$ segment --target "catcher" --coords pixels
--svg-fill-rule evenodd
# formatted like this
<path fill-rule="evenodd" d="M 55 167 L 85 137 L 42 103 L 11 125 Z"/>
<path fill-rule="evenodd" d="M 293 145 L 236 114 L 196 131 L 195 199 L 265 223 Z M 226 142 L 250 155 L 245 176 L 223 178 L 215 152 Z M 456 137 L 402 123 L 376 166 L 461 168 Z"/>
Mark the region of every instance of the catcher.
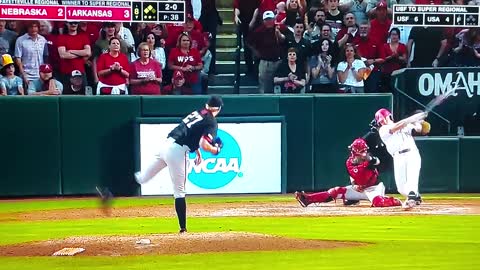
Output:
<path fill-rule="evenodd" d="M 295 192 L 295 197 L 302 207 L 306 207 L 310 204 L 315 203 L 322 203 L 329 202 L 333 200 L 342 199 L 344 205 L 356 204 L 361 200 L 369 200 L 372 207 L 383 207 L 402 206 L 401 200 L 391 197 L 385 196 L 385 187 L 383 183 L 378 181 L 378 171 L 376 167 L 380 164 L 380 160 L 376 157 L 371 155 L 368 151 L 369 147 L 363 138 L 356 138 L 349 147 L 350 155 L 346 162 L 346 167 L 350 177 L 351 185 L 344 187 L 336 187 L 332 188 L 327 191 L 308 194 L 304 192 Z"/>

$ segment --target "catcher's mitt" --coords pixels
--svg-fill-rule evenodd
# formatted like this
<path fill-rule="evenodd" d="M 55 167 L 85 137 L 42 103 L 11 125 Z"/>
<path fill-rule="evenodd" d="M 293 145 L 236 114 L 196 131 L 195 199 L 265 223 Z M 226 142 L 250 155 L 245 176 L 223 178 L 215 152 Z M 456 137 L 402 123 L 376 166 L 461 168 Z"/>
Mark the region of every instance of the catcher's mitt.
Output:
<path fill-rule="evenodd" d="M 430 133 L 431 127 L 430 123 L 426 121 L 422 121 L 421 125 L 422 127 L 421 133 L 422 135 L 426 135 Z"/>

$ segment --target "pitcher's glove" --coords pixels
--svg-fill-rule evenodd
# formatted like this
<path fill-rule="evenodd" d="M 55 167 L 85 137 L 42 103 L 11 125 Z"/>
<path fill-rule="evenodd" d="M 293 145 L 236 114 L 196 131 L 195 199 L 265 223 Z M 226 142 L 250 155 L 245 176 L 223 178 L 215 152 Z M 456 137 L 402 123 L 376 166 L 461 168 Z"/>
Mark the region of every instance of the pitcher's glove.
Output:
<path fill-rule="evenodd" d="M 221 137 L 216 137 L 213 142 L 214 146 L 219 146 L 217 147 L 223 148 L 223 143 L 221 139 L 219 138 Z"/>
<path fill-rule="evenodd" d="M 211 145 L 217 148 L 217 152 L 216 154 L 217 156 L 220 152 L 222 147 L 223 147 L 223 143 L 221 139 L 219 138 L 221 137 L 217 137 L 212 141 Z"/>
<path fill-rule="evenodd" d="M 422 121 L 421 124 L 422 128 L 421 133 L 422 135 L 426 135 L 430 133 L 431 127 L 430 123 L 426 121 Z"/>

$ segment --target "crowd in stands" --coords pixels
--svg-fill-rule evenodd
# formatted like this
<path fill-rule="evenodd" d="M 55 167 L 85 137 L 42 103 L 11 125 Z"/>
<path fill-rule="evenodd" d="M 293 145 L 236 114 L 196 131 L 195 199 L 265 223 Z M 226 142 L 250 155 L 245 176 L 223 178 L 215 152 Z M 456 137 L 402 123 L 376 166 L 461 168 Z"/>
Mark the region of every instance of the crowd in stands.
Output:
<path fill-rule="evenodd" d="M 233 0 L 234 19 L 244 39 L 244 56 L 249 76 L 258 81 L 260 93 L 362 93 L 391 92 L 390 77 L 395 70 L 408 67 L 480 66 L 480 30 L 476 28 L 435 28 L 396 26 L 391 21 L 392 8 L 394 4 L 430 4 L 477 5 L 479 1 L 458 0 L 342 0 Z M 215 73 L 217 28 L 222 22 L 214 0 L 187 0 L 186 22 L 182 24 L 159 24 L 104 22 L 7 21 L 0 18 L 0 95 L 58 95 L 62 94 L 101 95 L 123 94 L 128 95 L 206 94 L 208 90 L 208 79 Z"/>
<path fill-rule="evenodd" d="M 477 27 L 466 28 L 410 27 L 392 24 L 392 9 L 394 4 L 479 5 L 478 1 L 460 0 L 348 0 L 341 1 L 335 0 L 234 0 L 235 21 L 239 26 L 246 43 L 243 51 L 250 76 L 258 76 L 260 93 L 366 93 L 392 92 L 390 75 L 396 70 L 408 67 L 462 67 L 480 66 L 480 31 Z"/>
<path fill-rule="evenodd" d="M 175 24 L 102 22 L 54 21 L 6 21 L 0 17 L 0 95 L 60 95 L 64 94 L 81 95 L 160 95 L 173 94 L 178 95 L 207 93 L 208 76 L 215 73 L 215 43 L 217 27 L 222 22 L 214 0 L 202 0 L 202 6 L 194 5 L 200 0 L 194 0 L 187 8 L 185 23 Z"/>

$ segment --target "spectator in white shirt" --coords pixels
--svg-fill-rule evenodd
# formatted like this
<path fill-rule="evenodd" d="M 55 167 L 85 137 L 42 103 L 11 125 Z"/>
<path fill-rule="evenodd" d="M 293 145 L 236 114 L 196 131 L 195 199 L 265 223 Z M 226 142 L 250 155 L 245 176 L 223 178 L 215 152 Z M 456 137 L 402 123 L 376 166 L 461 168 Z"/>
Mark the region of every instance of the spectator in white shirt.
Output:
<path fill-rule="evenodd" d="M 27 33 L 18 38 L 15 45 L 15 62 L 17 65 L 20 73 L 25 85 L 29 85 L 29 82 L 39 78 L 39 67 L 47 61 L 48 57 L 48 52 L 47 41 L 39 32 L 40 23 L 37 21 L 30 21 L 27 26 Z"/>
<path fill-rule="evenodd" d="M 366 71 L 366 66 L 357 53 L 355 47 L 351 44 L 347 43 L 344 48 L 342 56 L 342 61 L 338 64 L 337 68 L 337 72 L 338 80 L 341 85 L 340 90 L 344 92 L 359 93 L 364 93 L 364 75 Z"/>

